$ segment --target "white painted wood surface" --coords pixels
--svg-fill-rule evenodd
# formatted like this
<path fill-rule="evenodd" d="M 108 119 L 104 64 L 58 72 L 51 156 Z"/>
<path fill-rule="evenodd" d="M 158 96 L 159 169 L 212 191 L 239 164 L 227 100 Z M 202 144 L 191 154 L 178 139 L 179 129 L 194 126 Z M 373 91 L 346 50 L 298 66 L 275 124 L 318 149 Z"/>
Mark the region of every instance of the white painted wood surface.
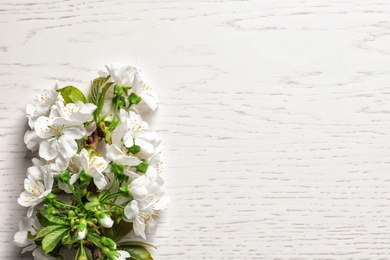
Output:
<path fill-rule="evenodd" d="M 388 258 L 390 254 L 390 31 L 390 2 L 386 0 L 321 1 L 222 1 L 205 1 L 49 0 L 0 0 L 0 208 L 0 259 L 26 259 L 11 242 L 19 220 L 26 211 L 16 203 L 31 156 L 23 144 L 23 134 L 27 127 L 24 111 L 25 106 L 33 97 L 33 89 L 52 87 L 56 79 L 63 86 L 71 84 L 86 88 L 88 83 L 105 64 L 118 62 L 139 67 L 164 102 L 153 119 L 153 128 L 159 132 L 165 145 L 167 191 L 173 203 L 160 220 L 158 232 L 150 241 L 159 247 L 153 253 L 156 259 L 253 259 L 276 258 Z"/>

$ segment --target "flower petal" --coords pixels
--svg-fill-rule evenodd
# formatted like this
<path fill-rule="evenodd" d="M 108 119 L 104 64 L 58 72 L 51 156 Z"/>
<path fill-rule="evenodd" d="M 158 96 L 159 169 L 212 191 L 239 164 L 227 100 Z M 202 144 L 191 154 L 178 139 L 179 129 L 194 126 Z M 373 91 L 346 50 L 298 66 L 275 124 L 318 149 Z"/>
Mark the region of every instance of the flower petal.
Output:
<path fill-rule="evenodd" d="M 27 212 L 27 217 L 31 217 L 33 214 L 35 207 L 35 205 L 34 205 L 30 207 Z"/>
<path fill-rule="evenodd" d="M 136 200 L 132 200 L 129 204 L 128 203 L 124 210 L 124 213 L 128 221 L 134 221 L 139 213 L 139 211 L 138 202 Z"/>
<path fill-rule="evenodd" d="M 142 99 L 146 104 L 152 111 L 155 111 L 158 105 L 159 101 L 158 97 L 157 96 L 154 92 L 150 91 L 145 91 L 145 92 L 140 95 L 140 96 Z"/>
<path fill-rule="evenodd" d="M 92 168 L 89 174 L 93 177 L 93 179 L 94 183 L 99 190 L 105 189 L 104 188 L 107 184 L 107 180 L 106 180 L 104 175 L 96 170 L 95 168 Z"/>
<path fill-rule="evenodd" d="M 33 151 L 34 152 L 39 149 L 39 144 L 42 139 L 37 135 L 35 131 L 26 131 L 25 135 L 24 136 L 24 142 L 29 150 Z"/>
<path fill-rule="evenodd" d="M 149 154 L 153 154 L 154 150 L 154 146 L 152 144 L 145 140 L 141 138 L 136 138 L 135 140 L 135 144 L 141 147 L 141 151 L 144 153 Z"/>
<path fill-rule="evenodd" d="M 51 126 L 52 122 L 52 120 L 47 117 L 43 116 L 42 116 L 38 118 L 34 125 L 34 128 L 37 135 L 38 136 L 43 139 L 45 139 L 49 138 L 53 136 L 53 133 L 49 126 Z"/>
<path fill-rule="evenodd" d="M 14 241 L 13 241 L 16 246 L 21 247 L 25 247 L 32 243 L 31 239 L 29 239 L 27 235 L 28 235 L 27 231 L 19 231 L 15 233 L 14 237 Z"/>
<path fill-rule="evenodd" d="M 146 227 L 144 222 L 138 218 L 137 217 L 133 223 L 134 232 L 137 236 L 141 236 L 144 239 L 146 239 L 145 230 Z"/>
<path fill-rule="evenodd" d="M 79 157 L 82 168 L 86 171 L 89 171 L 89 155 L 86 149 L 82 149 L 79 155 L 81 156 Z"/>
<path fill-rule="evenodd" d="M 64 125 L 64 129 L 63 130 L 64 134 L 73 138 L 74 139 L 79 139 L 83 137 L 86 133 L 86 131 L 82 123 L 72 123 L 70 124 Z"/>
<path fill-rule="evenodd" d="M 146 233 L 151 235 L 155 233 L 157 229 L 158 225 L 156 221 L 152 218 L 151 218 L 147 221 L 146 226 Z"/>
<path fill-rule="evenodd" d="M 52 189 L 54 180 L 53 175 L 51 172 L 46 172 L 48 173 L 44 174 L 44 184 L 46 191 L 50 190 Z"/>
<path fill-rule="evenodd" d="M 45 167 L 37 166 L 32 166 L 27 169 L 27 176 L 31 176 L 33 179 L 38 180 L 43 180 L 43 176 L 45 171 L 44 168 Z"/>
<path fill-rule="evenodd" d="M 55 164 L 57 169 L 61 172 L 65 170 L 66 170 L 69 165 L 69 163 L 70 159 L 68 158 L 64 158 L 60 153 L 55 159 Z"/>
<path fill-rule="evenodd" d="M 43 158 L 48 161 L 53 159 L 58 155 L 57 146 L 57 139 L 53 138 L 45 140 L 44 141 L 40 143 L 39 152 L 39 156 Z"/>
<path fill-rule="evenodd" d="M 65 158 L 70 158 L 76 154 L 77 152 L 77 144 L 75 140 L 69 136 L 67 135 L 62 135 L 58 140 L 57 148 L 59 153 Z"/>

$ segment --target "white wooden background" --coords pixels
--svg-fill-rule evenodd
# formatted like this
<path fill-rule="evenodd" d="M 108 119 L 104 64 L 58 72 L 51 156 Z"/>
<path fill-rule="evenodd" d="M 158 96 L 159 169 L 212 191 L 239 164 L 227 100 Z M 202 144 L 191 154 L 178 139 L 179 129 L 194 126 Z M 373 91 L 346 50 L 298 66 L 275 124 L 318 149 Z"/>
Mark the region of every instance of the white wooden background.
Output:
<path fill-rule="evenodd" d="M 33 97 L 33 89 L 52 87 L 56 79 L 62 86 L 73 84 L 86 89 L 89 82 L 105 64 L 118 62 L 139 67 L 164 102 L 153 119 L 153 128 L 159 132 L 165 145 L 167 193 L 172 197 L 172 205 L 160 220 L 160 229 L 150 241 L 159 247 L 153 253 L 156 259 L 253 259 L 276 258 L 390 258 L 390 2 L 386 0 L 255 1 L 221 0 L 210 1 L 144 0 L 66 0 L 0 0 L 0 259 L 21 259 L 20 250 L 11 243 L 19 219 L 26 211 L 16 203 L 31 156 L 23 144 L 23 134 L 27 127 L 24 111 L 25 106 Z"/>

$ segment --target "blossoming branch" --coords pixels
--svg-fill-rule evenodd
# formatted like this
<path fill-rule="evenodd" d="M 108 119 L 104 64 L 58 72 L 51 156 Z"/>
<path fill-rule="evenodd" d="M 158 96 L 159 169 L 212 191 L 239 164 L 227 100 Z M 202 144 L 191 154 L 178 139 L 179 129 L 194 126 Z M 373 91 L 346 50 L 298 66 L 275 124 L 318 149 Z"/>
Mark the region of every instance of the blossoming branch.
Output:
<path fill-rule="evenodd" d="M 25 134 L 24 139 L 27 148 L 34 152 L 38 150 L 39 158 L 32 159 L 33 166 L 28 168 L 23 190 L 17 202 L 22 206 L 28 208 L 27 216 L 20 221 L 19 230 L 14 237 L 15 244 L 23 248 L 21 252 L 32 251 L 35 260 L 63 259 L 63 254 L 66 250 L 73 251 L 74 259 L 81 260 L 113 260 L 130 259 L 149 260 L 153 258 L 147 248 L 153 246 L 145 242 L 129 240 L 126 236 L 132 229 L 136 236 L 146 239 L 147 234 L 153 234 L 157 227 L 156 219 L 161 211 L 167 208 L 169 200 L 164 193 L 162 170 L 160 139 L 141 118 L 139 106 L 145 105 L 153 111 L 157 108 L 159 101 L 154 91 L 143 81 L 140 71 L 133 67 L 127 66 L 123 67 L 111 65 L 106 67 L 107 72 L 101 72 L 99 77 L 92 81 L 89 94 L 85 96 L 78 88 L 71 86 L 37 91 L 35 100 L 27 105 L 26 111 L 30 128 Z"/>

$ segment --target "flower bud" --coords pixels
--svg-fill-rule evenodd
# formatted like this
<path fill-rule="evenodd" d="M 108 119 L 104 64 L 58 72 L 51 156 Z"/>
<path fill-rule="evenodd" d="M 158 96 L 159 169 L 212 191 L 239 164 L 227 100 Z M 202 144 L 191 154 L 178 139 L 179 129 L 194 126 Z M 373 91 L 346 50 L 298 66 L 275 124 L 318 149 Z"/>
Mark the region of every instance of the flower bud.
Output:
<path fill-rule="evenodd" d="M 55 209 L 52 209 L 50 212 L 50 214 L 54 216 L 59 214 L 59 211 Z"/>
<path fill-rule="evenodd" d="M 76 215 L 75 211 L 71 210 L 69 210 L 68 213 L 68 217 L 70 217 L 71 218 L 76 216 Z"/>
<path fill-rule="evenodd" d="M 118 95 L 122 95 L 124 92 L 123 87 L 120 85 L 116 84 L 114 88 L 114 94 Z"/>
<path fill-rule="evenodd" d="M 78 239 L 80 240 L 84 239 L 87 233 L 87 221 L 85 219 L 81 219 L 79 224 L 78 227 Z"/>
<path fill-rule="evenodd" d="M 111 251 L 110 249 L 106 247 L 102 247 L 101 250 L 104 255 L 108 255 Z"/>
<path fill-rule="evenodd" d="M 88 190 L 85 186 L 81 191 L 81 196 L 85 196 L 87 194 Z"/>
<path fill-rule="evenodd" d="M 116 247 L 117 247 L 115 242 L 111 239 L 103 236 L 100 240 L 102 244 L 112 249 L 116 249 Z"/>
<path fill-rule="evenodd" d="M 47 197 L 45 198 L 50 200 L 55 198 L 57 196 L 55 194 L 51 193 L 50 193 L 46 196 Z"/>
<path fill-rule="evenodd" d="M 133 104 L 137 104 L 141 101 L 141 97 L 140 97 L 136 94 L 134 92 L 130 94 L 128 98 L 129 101 L 131 105 Z"/>
<path fill-rule="evenodd" d="M 60 202 L 56 200 L 53 200 L 52 203 L 53 206 L 60 209 L 65 208 L 65 206 Z"/>
<path fill-rule="evenodd" d="M 97 216 L 99 221 L 99 224 L 104 227 L 107 228 L 111 228 L 113 226 L 114 222 L 107 213 L 103 213 L 103 212 L 101 213 Z"/>
<path fill-rule="evenodd" d="M 129 253 L 125 251 L 119 250 L 117 251 L 111 251 L 107 253 L 109 254 L 106 254 L 108 258 L 108 259 L 113 260 L 118 260 L 127 259 L 131 257 Z"/>

